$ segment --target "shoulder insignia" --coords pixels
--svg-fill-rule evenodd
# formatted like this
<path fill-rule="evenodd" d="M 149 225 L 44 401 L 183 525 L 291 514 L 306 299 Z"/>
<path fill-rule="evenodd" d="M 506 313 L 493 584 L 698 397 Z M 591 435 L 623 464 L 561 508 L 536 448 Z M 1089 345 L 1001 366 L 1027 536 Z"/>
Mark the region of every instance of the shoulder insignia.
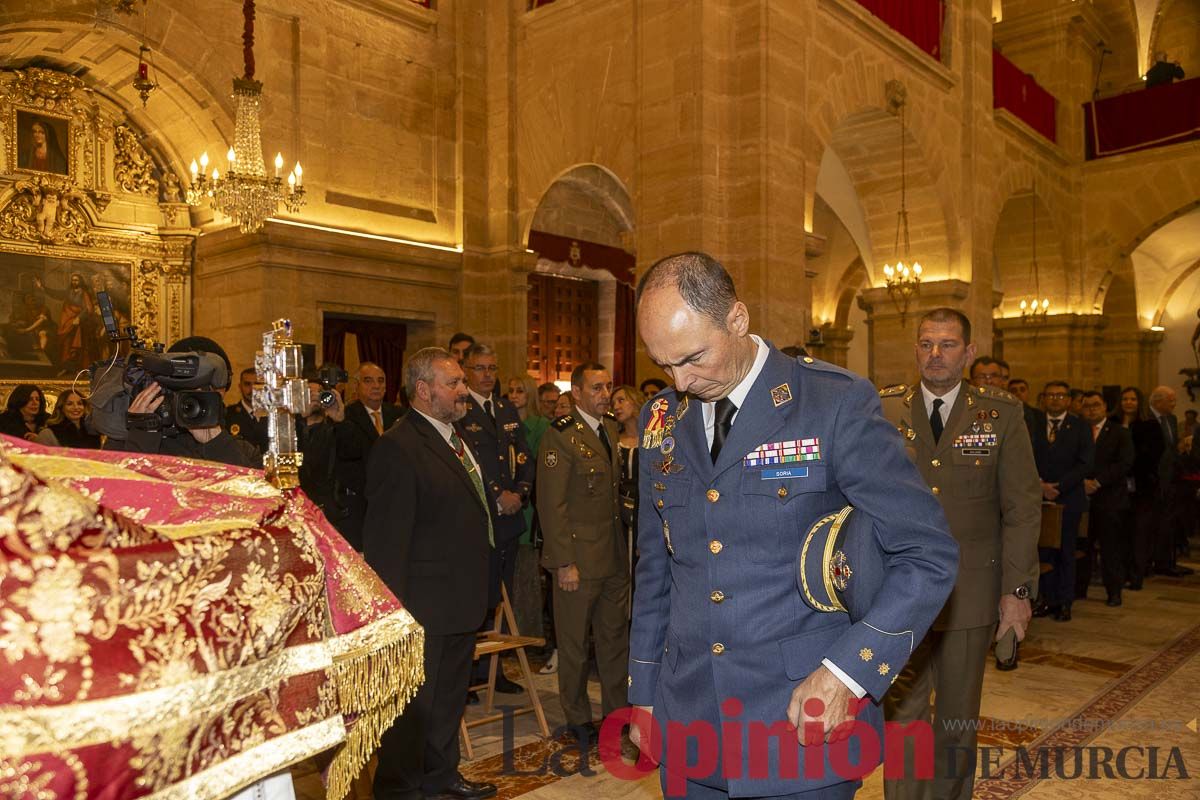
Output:
<path fill-rule="evenodd" d="M 602 416 L 606 419 L 610 419 L 616 421 L 615 415 L 611 410 L 606 412 Z"/>
<path fill-rule="evenodd" d="M 988 386 L 979 387 L 979 394 L 983 397 L 985 397 L 1012 405 L 1021 405 L 1020 400 L 1006 390 Z"/>
<path fill-rule="evenodd" d="M 904 396 L 903 402 L 906 407 L 911 407 L 911 402 L 917 391 L 918 387 L 919 386 L 915 385 L 910 388 Z"/>
<path fill-rule="evenodd" d="M 908 389 L 907 385 L 903 384 L 895 384 L 879 389 L 878 394 L 880 398 L 888 398 L 903 395 Z"/>
<path fill-rule="evenodd" d="M 575 421 L 571 414 L 566 414 L 554 420 L 551 426 L 560 431 L 564 431 L 574 425 Z"/>

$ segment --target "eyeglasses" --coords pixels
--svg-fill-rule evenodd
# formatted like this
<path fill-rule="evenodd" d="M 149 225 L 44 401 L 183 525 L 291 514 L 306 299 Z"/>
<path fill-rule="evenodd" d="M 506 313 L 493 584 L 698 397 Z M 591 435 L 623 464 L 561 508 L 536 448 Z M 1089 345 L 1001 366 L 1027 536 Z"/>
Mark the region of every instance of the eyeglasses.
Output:
<path fill-rule="evenodd" d="M 490 374 L 494 374 L 498 373 L 498 365 L 475 365 L 469 368 L 473 371 L 479 374 L 487 373 Z"/>
<path fill-rule="evenodd" d="M 1069 395 L 1065 393 L 1047 393 L 1043 396 L 1047 399 L 1053 399 L 1058 400 L 1067 398 Z"/>

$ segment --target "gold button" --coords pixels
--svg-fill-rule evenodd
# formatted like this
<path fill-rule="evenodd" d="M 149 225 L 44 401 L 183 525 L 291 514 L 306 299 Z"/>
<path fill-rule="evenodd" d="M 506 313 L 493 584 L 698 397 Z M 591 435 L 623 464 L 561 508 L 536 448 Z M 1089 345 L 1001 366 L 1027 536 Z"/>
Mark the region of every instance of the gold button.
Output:
<path fill-rule="evenodd" d="M 975 464 L 977 466 L 978 466 L 982 465 L 982 461 L 980 459 L 976 459 Z"/>
<path fill-rule="evenodd" d="M 725 650 L 725 646 L 721 643 L 717 643 L 713 644 L 711 650 L 714 655 L 721 655 Z"/>
<path fill-rule="evenodd" d="M 720 496 L 720 492 L 715 489 L 709 489 L 706 494 L 707 500 L 711 503 L 715 503 L 719 500 Z"/>
<path fill-rule="evenodd" d="M 814 359 L 811 357 L 804 357 L 803 359 L 804 363 L 809 364 L 810 364 L 814 363 Z"/>
<path fill-rule="evenodd" d="M 723 546 L 719 540 L 711 540 L 709 546 L 710 552 L 715 555 L 722 551 Z"/>
<path fill-rule="evenodd" d="M 782 499 L 788 497 L 788 490 L 786 486 L 780 486 L 777 492 L 778 497 Z"/>
<path fill-rule="evenodd" d="M 931 465 L 934 467 L 941 467 L 941 460 L 936 458 L 931 461 Z"/>
<path fill-rule="evenodd" d="M 721 603 L 725 599 L 725 595 L 720 590 L 710 593 L 710 600 L 715 603 Z"/>
<path fill-rule="evenodd" d="M 940 488 L 935 486 L 931 488 L 931 492 L 936 496 L 940 495 Z"/>
<path fill-rule="evenodd" d="M 664 502 L 661 498 L 656 501 L 656 507 L 660 509 L 664 507 Z"/>

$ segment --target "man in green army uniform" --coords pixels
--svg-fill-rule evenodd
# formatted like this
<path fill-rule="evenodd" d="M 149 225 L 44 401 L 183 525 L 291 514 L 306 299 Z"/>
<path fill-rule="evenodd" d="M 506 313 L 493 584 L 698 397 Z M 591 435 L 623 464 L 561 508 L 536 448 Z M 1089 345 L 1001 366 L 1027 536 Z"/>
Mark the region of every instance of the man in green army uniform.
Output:
<path fill-rule="evenodd" d="M 973 386 L 962 378 L 964 367 L 976 357 L 969 320 L 957 310 L 941 308 L 925 313 L 918 326 L 916 354 L 921 380 L 917 386 L 892 386 L 879 391 L 884 413 L 904 438 L 906 449 L 942 506 L 960 548 L 959 571 L 954 590 L 929 633 L 915 651 L 885 699 L 885 718 L 890 722 L 923 721 L 934 725 L 934 780 L 915 780 L 910 765 L 902 779 L 884 781 L 887 800 L 970 800 L 975 770 L 976 731 L 973 725 L 979 714 L 983 676 L 990 644 L 1012 629 L 1019 642 L 1031 617 L 1030 593 L 1036 589 L 1039 570 L 1037 543 L 1040 529 L 1041 489 L 1021 403 L 1007 392 L 988 386 Z M 936 696 L 936 714 L 930 718 L 930 692 Z M 1013 656 L 1001 668 L 1015 666 L 1015 643 Z"/>
<path fill-rule="evenodd" d="M 575 367 L 571 381 L 576 411 L 556 419 L 541 438 L 537 475 L 537 507 L 544 538 L 542 564 L 553 578 L 553 603 L 559 659 L 558 672 L 559 695 L 566 720 L 582 742 L 598 738 L 587 690 L 588 664 L 588 622 L 594 638 L 604 717 L 625 704 L 629 633 L 626 613 L 630 583 L 626 541 L 619 514 L 618 424 L 608 412 L 613 382 L 605 366 L 589 362 Z M 623 754 L 632 748 L 626 736 L 622 742 Z"/>

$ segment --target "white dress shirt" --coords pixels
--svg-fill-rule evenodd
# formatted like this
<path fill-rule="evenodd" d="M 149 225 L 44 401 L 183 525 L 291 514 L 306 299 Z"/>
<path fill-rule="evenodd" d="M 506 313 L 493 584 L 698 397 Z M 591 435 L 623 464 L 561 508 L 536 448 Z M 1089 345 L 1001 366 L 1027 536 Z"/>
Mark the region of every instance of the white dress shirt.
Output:
<path fill-rule="evenodd" d="M 962 385 L 961 381 L 943 395 L 938 396 L 928 389 L 922 381 L 921 386 L 921 390 L 925 407 L 932 414 L 933 404 L 934 400 L 939 399 L 944 403 L 939 410 L 944 429 L 952 409 L 960 392 Z"/>
<path fill-rule="evenodd" d="M 577 405 L 574 411 L 591 430 L 600 438 L 599 428 L 601 421 L 585 412 Z"/>
<path fill-rule="evenodd" d="M 472 399 L 485 414 L 487 413 L 485 402 L 492 402 L 492 417 L 494 420 L 495 414 L 495 402 L 493 397 L 485 397 L 477 393 L 473 390 L 468 389 L 470 395 Z"/>

